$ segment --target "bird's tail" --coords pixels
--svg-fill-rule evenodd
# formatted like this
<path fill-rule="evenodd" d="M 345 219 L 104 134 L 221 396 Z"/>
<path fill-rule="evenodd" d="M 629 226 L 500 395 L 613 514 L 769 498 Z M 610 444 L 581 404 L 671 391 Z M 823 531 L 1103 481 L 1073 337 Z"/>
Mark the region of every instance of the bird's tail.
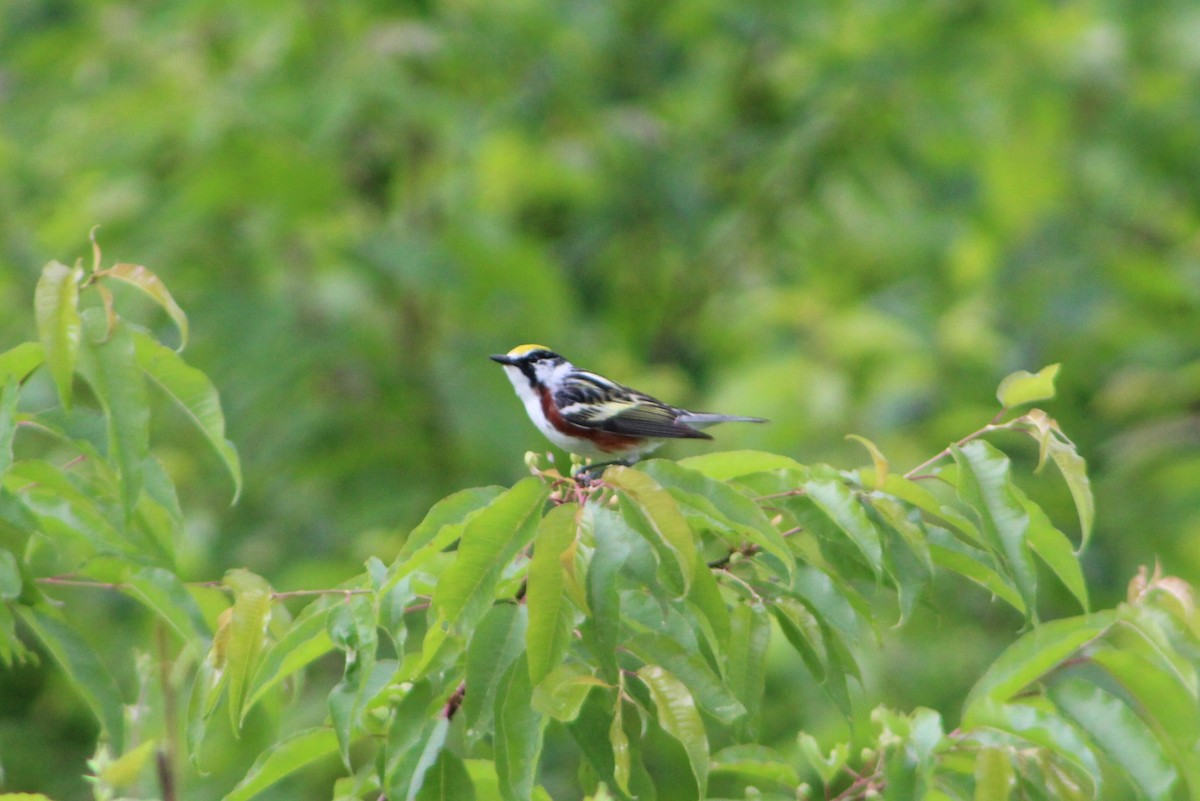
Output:
<path fill-rule="evenodd" d="M 767 419 L 755 417 L 738 416 L 710 413 L 685 413 L 678 418 L 678 422 L 691 426 L 702 427 L 719 423 L 727 422 L 767 423 Z"/>

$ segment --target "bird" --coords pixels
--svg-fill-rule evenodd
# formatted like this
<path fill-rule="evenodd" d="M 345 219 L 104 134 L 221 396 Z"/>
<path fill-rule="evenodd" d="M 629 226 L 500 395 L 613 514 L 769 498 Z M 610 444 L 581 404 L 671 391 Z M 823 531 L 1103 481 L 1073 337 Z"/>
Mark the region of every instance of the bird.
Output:
<path fill-rule="evenodd" d="M 501 364 L 532 421 L 553 444 L 573 454 L 590 459 L 605 459 L 604 464 L 632 464 L 661 445 L 665 439 L 713 439 L 699 428 L 722 422 L 765 423 L 764 418 L 695 412 L 673 406 L 593 372 L 577 367 L 544 345 L 522 344 L 503 354 L 493 354 L 489 358 Z"/>

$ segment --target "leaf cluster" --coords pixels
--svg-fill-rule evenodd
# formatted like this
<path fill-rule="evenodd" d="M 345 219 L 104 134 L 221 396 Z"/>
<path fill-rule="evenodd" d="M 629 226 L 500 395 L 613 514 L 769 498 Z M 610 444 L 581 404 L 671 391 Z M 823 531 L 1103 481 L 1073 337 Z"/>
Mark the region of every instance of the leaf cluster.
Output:
<path fill-rule="evenodd" d="M 131 281 L 162 306 L 186 336 L 186 318 L 146 268 L 101 268 L 98 248 L 92 270 L 47 264 L 34 297 L 39 338 L 0 354 L 0 655 L 6 665 L 29 658 L 28 637 L 58 666 L 101 728 L 92 777 L 97 798 L 150 782 L 152 762 L 162 796 L 205 767 L 223 736 L 243 731 L 264 708 L 278 721 L 302 718 L 294 688 L 334 657 L 342 668 L 308 726 L 283 726 L 222 798 L 243 801 L 269 790 L 318 759 L 341 762 L 334 798 L 528 800 L 548 798 L 540 761 L 550 739 L 569 738 L 579 766 L 578 788 L 595 799 L 797 798 L 822 784 L 826 798 L 1057 799 L 1117 798 L 1126 789 L 1153 800 L 1200 794 L 1195 744 L 1200 738 L 1200 626 L 1189 586 L 1157 573 L 1139 575 L 1120 608 L 1092 612 L 1075 544 L 1015 482 L 1010 458 L 984 438 L 1002 430 L 1029 435 L 1064 478 L 1076 505 L 1082 549 L 1095 516 L 1084 461 L 1055 422 L 1040 410 L 1018 408 L 1053 396 L 1057 365 L 1004 379 L 997 417 L 906 473 L 895 472 L 879 448 L 865 440 L 872 466 L 851 472 L 758 451 L 734 451 L 566 476 L 531 459 L 531 475 L 512 486 L 465 489 L 435 503 L 389 565 L 376 558 L 336 589 L 281 593 L 248 569 L 231 570 L 221 582 L 185 583 L 173 555 L 184 523 L 171 479 L 151 452 L 147 386 L 156 385 L 186 413 L 241 485 L 239 467 L 212 383 L 173 351 L 116 312 L 106 281 Z M 877 647 L 883 623 L 906 621 L 935 578 L 963 577 L 1025 617 L 1026 631 L 979 677 L 953 730 L 931 709 L 873 711 L 868 732 L 824 748 L 811 733 L 796 729 L 791 749 L 764 741 L 765 667 L 772 641 L 787 644 L 793 662 L 850 720 L 862 715 L 863 655 Z M 145 608 L 173 638 L 138 665 L 135 702 L 78 626 L 75 605 L 56 603 L 52 593 L 80 584 L 121 593 Z M 1077 617 L 1041 622 L 1038 602 L 1049 575 L 1066 587 L 1083 610 Z M 49 376 L 60 406 L 35 413 L 22 406 L 40 376 Z M 286 602 L 304 594 L 315 598 L 293 616 Z"/>

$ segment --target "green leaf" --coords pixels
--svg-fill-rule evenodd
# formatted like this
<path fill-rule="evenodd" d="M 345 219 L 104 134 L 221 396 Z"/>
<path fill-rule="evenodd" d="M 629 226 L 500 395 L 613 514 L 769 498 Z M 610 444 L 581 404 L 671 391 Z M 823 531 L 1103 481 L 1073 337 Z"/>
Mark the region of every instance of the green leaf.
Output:
<path fill-rule="evenodd" d="M 977 440 L 960 447 L 950 446 L 959 469 L 958 492 L 960 499 L 974 510 L 979 518 L 986 536 L 1003 555 L 1029 615 L 1036 620 L 1036 574 L 1027 541 L 1030 518 L 1017 497 L 1010 477 L 1010 459 L 983 440 Z"/>
<path fill-rule="evenodd" d="M 1024 614 L 1026 607 L 1014 583 L 994 569 L 992 557 L 987 553 L 961 542 L 948 531 L 931 525 L 928 530 L 931 557 L 936 566 L 955 572 L 977 583 Z"/>
<path fill-rule="evenodd" d="M 670 490 L 677 500 L 700 510 L 708 518 L 720 521 L 725 527 L 758 546 L 778 561 L 780 569 L 790 580 L 795 568 L 795 558 L 784 537 L 770 521 L 760 506 L 728 484 L 708 477 L 699 471 L 686 469 L 673 462 L 658 459 L 639 464 L 638 469 L 653 477 L 660 485 Z"/>
<path fill-rule="evenodd" d="M 711 633 L 709 638 L 713 652 L 722 652 L 727 647 L 730 635 L 730 610 L 723 597 L 719 586 L 703 554 L 698 553 L 691 586 L 687 600 L 703 617 L 696 621 L 699 628 Z M 707 622 L 707 627 L 702 625 Z"/>
<path fill-rule="evenodd" d="M 225 421 L 217 391 L 204 373 L 190 366 L 174 351 L 162 345 L 145 332 L 133 331 L 136 360 L 146 376 L 162 390 L 181 409 L 214 449 L 234 481 L 234 503 L 240 494 L 242 487 L 242 477 L 240 463 L 235 447 L 225 436 Z"/>
<path fill-rule="evenodd" d="M 634 529 L 643 535 L 659 554 L 665 585 L 673 592 L 681 596 L 687 593 L 694 569 L 697 551 L 693 534 L 672 496 L 647 474 L 631 468 L 617 466 L 606 470 L 605 482 L 620 491 L 627 520 Z"/>
<path fill-rule="evenodd" d="M 90 496 L 78 490 L 60 469 L 44 461 L 20 461 L 11 467 L 6 477 L 6 484 L 15 490 L 24 507 L 35 519 L 40 531 L 64 551 L 67 541 L 75 540 L 103 554 L 115 554 L 140 562 L 151 560 L 153 556 L 132 545 L 113 524 Z"/>
<path fill-rule="evenodd" d="M 10 378 L 6 380 L 0 375 L 0 479 L 13 463 L 13 444 L 17 426 L 16 413 L 19 394 L 19 386 L 15 379 Z"/>
<path fill-rule="evenodd" d="M 1049 455 L 1061 473 L 1073 498 L 1077 510 L 1081 531 L 1080 552 L 1085 548 L 1092 534 L 1095 509 L 1095 502 L 1087 472 L 1086 460 L 1078 454 L 1073 444 L 1061 442 L 1056 438 L 1052 438 L 1049 445 Z"/>
<path fill-rule="evenodd" d="M 511 664 L 496 694 L 494 746 L 496 769 L 503 801 L 531 801 L 540 757 L 547 718 L 532 707 L 532 686 L 529 679 L 529 670 L 526 658 L 522 655 Z"/>
<path fill-rule="evenodd" d="M 1148 639 L 1132 638 L 1120 648 L 1100 647 L 1092 656 L 1093 661 L 1117 680 L 1151 728 L 1158 736 L 1166 754 L 1178 767 L 1195 796 L 1200 787 L 1200 760 L 1196 760 L 1196 747 L 1200 740 L 1200 706 L 1197 702 L 1196 675 L 1190 663 L 1184 663 L 1185 673 L 1166 666 L 1157 644 Z"/>
<path fill-rule="evenodd" d="M 1106 633 L 1117 620 L 1115 613 L 1105 612 L 1059 620 L 1040 625 L 1008 647 L 992 664 L 971 690 L 965 704 L 964 721 L 969 725 L 974 725 L 974 711 L 976 706 L 987 701 L 1005 702 L 1055 668 L 1089 642 Z"/>
<path fill-rule="evenodd" d="M 22 664 L 31 653 L 19 639 L 16 632 L 16 622 L 9 604 L 0 603 L 0 663 L 6 668 L 12 667 L 14 663 Z"/>
<path fill-rule="evenodd" d="M 1043 509 L 1031 501 L 1019 488 L 1011 487 L 1029 518 L 1028 542 L 1031 549 L 1044 562 L 1075 597 L 1086 612 L 1089 605 L 1087 588 L 1080 563 L 1068 538 L 1054 526 Z"/>
<path fill-rule="evenodd" d="M 974 776 L 975 780 L 974 801 L 1007 801 L 1011 796 L 1011 792 L 1014 785 L 1014 770 L 1007 751 L 1001 748 L 984 747 L 977 753 Z"/>
<path fill-rule="evenodd" d="M 605 683 L 577 664 L 568 662 L 557 666 L 533 689 L 532 704 L 536 710 L 556 720 L 567 722 L 574 720 L 579 714 L 581 708 L 592 689 L 596 687 L 607 687 Z"/>
<path fill-rule="evenodd" d="M 107 322 L 98 310 L 90 309 L 83 313 L 86 332 L 79 354 L 79 369 L 93 390 L 103 410 L 108 430 L 108 457 L 118 468 L 125 521 L 131 519 L 143 486 L 143 465 L 149 451 L 149 411 L 144 380 L 136 362 L 133 339 L 129 327 L 119 319 L 106 331 Z"/>
<path fill-rule="evenodd" d="M 873 470 L 873 488 L 877 490 L 882 489 L 887 481 L 889 473 L 889 464 L 887 458 L 873 441 L 859 435 L 849 434 L 845 439 L 856 441 L 866 449 L 872 458 Z"/>
<path fill-rule="evenodd" d="M 746 713 L 745 707 L 710 669 L 704 659 L 698 653 L 690 653 L 672 639 L 655 632 L 645 632 L 626 641 L 623 646 L 645 663 L 663 667 L 684 684 L 703 710 L 724 723 L 731 723 Z"/>
<path fill-rule="evenodd" d="M 77 268 L 73 269 L 56 261 L 51 261 L 44 267 L 36 287 L 34 304 L 37 327 L 44 354 L 64 409 L 71 407 L 73 377 L 82 337 L 82 323 L 78 307 L 79 293 L 78 282 L 83 272 Z"/>
<path fill-rule="evenodd" d="M 1052 686 L 1050 695 L 1055 704 L 1117 765 L 1124 771 L 1141 792 L 1154 801 L 1171 799 L 1179 776 L 1164 753 L 1160 744 L 1146 725 L 1125 703 L 1103 689 L 1079 679 L 1069 679 Z"/>
<path fill-rule="evenodd" d="M 1035 375 L 1023 370 L 1015 372 L 1005 377 L 998 386 L 997 397 L 1002 406 L 1006 409 L 1041 400 L 1053 398 L 1055 394 L 1054 384 L 1060 365 L 1055 363 L 1041 369 Z"/>
<path fill-rule="evenodd" d="M 465 661 L 465 678 L 469 690 L 464 699 L 462 710 L 467 726 L 473 728 L 486 728 L 491 720 L 497 686 L 514 660 L 523 652 L 528 624 L 528 610 L 526 605 L 508 604 L 496 604 L 484 615 L 472 634 L 467 647 Z"/>
<path fill-rule="evenodd" d="M 773 600 L 769 610 L 776 619 L 785 638 L 801 656 L 807 667 L 818 681 L 825 680 L 827 655 L 820 623 L 804 604 L 797 600 L 785 596 Z"/>
<path fill-rule="evenodd" d="M 425 774 L 423 783 L 414 801 L 475 801 L 476 797 L 475 787 L 469 773 L 462 760 L 447 750 L 440 750 L 436 761 Z"/>
<path fill-rule="evenodd" d="M 782 455 L 766 452 L 750 450 L 736 450 L 699 455 L 682 459 L 677 462 L 678 466 L 697 471 L 716 480 L 723 481 L 754 473 L 778 470 L 796 470 L 803 473 L 808 471 L 806 467 L 793 459 Z"/>
<path fill-rule="evenodd" d="M 618 679 L 616 651 L 621 622 L 620 599 L 617 583 L 618 574 L 632 551 L 629 538 L 637 536 L 628 526 L 622 517 L 612 510 L 589 502 L 584 508 L 584 515 L 591 520 L 594 542 L 594 550 L 587 569 L 585 584 L 591 617 L 583 625 L 584 638 L 604 676 L 613 684 Z"/>
<path fill-rule="evenodd" d="M 1102 779 L 1101 769 L 1095 752 L 1074 726 L 1056 713 L 1042 698 L 1032 698 L 1029 703 L 1004 703 L 983 699 L 972 706 L 973 727 L 1008 732 L 1036 746 L 1049 750 L 1059 759 L 1073 766 L 1079 774 L 1088 778 L 1093 788 L 1092 797 L 1096 795 Z"/>
<path fill-rule="evenodd" d="M 407 792 L 404 796 L 405 801 L 413 801 L 424 787 L 427 776 L 442 754 L 449 728 L 450 723 L 449 719 L 440 715 L 436 720 L 429 735 L 422 748 L 413 769 Z M 392 793 L 392 797 L 399 797 L 399 794 Z"/>
<path fill-rule="evenodd" d="M 624 693 L 622 676 L 622 685 L 616 696 L 613 718 L 609 730 L 609 739 L 611 744 L 613 764 L 613 779 L 622 792 L 630 795 L 631 761 L 630 739 L 624 729 L 623 698 Z"/>
<path fill-rule="evenodd" d="M 575 617 L 575 611 L 564 589 L 565 581 L 562 559 L 569 546 L 575 541 L 581 507 L 573 503 L 564 503 L 552 509 L 541 521 L 534 544 L 534 552 L 527 576 L 526 605 L 528 609 L 529 624 L 526 634 L 526 642 L 531 683 L 535 685 L 560 664 L 570 644 Z"/>
<path fill-rule="evenodd" d="M 454 560 L 440 576 L 433 596 L 432 609 L 436 619 L 457 633 L 468 634 L 490 606 L 501 572 L 529 542 L 537 531 L 537 524 L 547 492 L 546 486 L 536 478 L 530 477 L 519 482 L 470 519 L 465 528 Z"/>
<path fill-rule="evenodd" d="M 239 730 L 246 710 L 244 705 L 250 680 L 257 667 L 265 644 L 267 628 L 270 620 L 272 599 L 270 587 L 264 579 L 244 569 L 234 569 L 226 574 L 222 584 L 234 592 L 234 601 L 229 620 L 223 671 L 228 675 L 229 710 L 234 731 Z"/>
<path fill-rule="evenodd" d="M 504 489 L 498 486 L 488 486 L 458 491 L 437 502 L 429 511 L 421 522 L 410 532 L 393 563 L 391 570 L 398 574 L 407 574 L 426 562 L 428 557 L 443 550 L 454 540 L 445 541 L 442 534 L 447 528 L 461 523 L 474 513 L 490 504 Z"/>
<path fill-rule="evenodd" d="M 334 645 L 327 631 L 327 623 L 332 607 L 313 604 L 306 608 L 285 633 L 264 652 L 247 690 L 245 707 L 252 709 L 267 692 L 307 665 L 334 649 Z"/>
<path fill-rule="evenodd" d="M 731 618 L 731 635 L 726 658 L 726 681 L 729 688 L 746 709 L 747 714 L 737 725 L 742 740 L 756 738 L 765 684 L 765 659 L 771 630 L 770 619 L 764 607 L 759 604 L 752 605 L 743 603 L 734 607 Z"/>
<path fill-rule="evenodd" d="M 390 799 L 403 799 L 408 797 L 417 767 L 430 741 L 440 746 L 444 742 L 446 731 L 446 718 L 435 711 L 438 703 L 434 696 L 429 680 L 422 680 L 412 684 L 408 691 L 399 701 L 392 704 L 392 719 L 379 761 L 383 764 L 383 783 L 386 790 L 384 795 Z M 338 712 L 334 720 L 336 727 L 350 728 L 350 724 L 341 724 L 341 719 L 356 717 L 342 708 L 351 693 L 343 692 L 330 697 L 331 709 Z M 347 736 L 339 732 L 339 745 L 345 758 Z M 440 742 L 437 729 L 441 729 Z M 363 694 L 361 686 L 358 694 Z"/>
<path fill-rule="evenodd" d="M 43 363 L 45 359 L 45 352 L 43 346 L 40 342 L 24 342 L 0 354 L 0 383 L 7 383 L 10 379 L 15 380 L 18 384 L 23 383 L 29 374 Z"/>
<path fill-rule="evenodd" d="M 700 799 L 706 797 L 709 762 L 709 747 L 705 729 L 694 699 L 684 684 L 674 675 L 658 665 L 644 665 L 637 672 L 638 677 L 647 685 L 656 708 L 658 721 L 663 730 L 682 744 L 686 753 L 699 790 Z"/>
<path fill-rule="evenodd" d="M 211 635 L 198 605 L 176 574 L 161 568 L 148 567 L 126 577 L 123 583 L 127 588 L 127 593 L 156 613 L 188 644 L 203 642 Z"/>
<path fill-rule="evenodd" d="M 179 330 L 181 339 L 178 351 L 182 351 L 187 344 L 188 336 L 188 320 L 183 310 L 178 306 L 162 281 L 151 271 L 144 266 L 119 262 L 110 268 L 98 272 L 97 275 L 107 278 L 113 278 L 139 289 L 165 310 Z"/>
<path fill-rule="evenodd" d="M 714 754 L 711 761 L 711 773 L 731 775 L 751 785 L 759 785 L 765 781 L 788 788 L 795 788 L 801 781 L 794 765 L 773 749 L 758 744 L 746 744 L 729 746 Z"/>
<path fill-rule="evenodd" d="M 876 576 L 881 576 L 883 567 L 881 534 L 867 515 L 854 492 L 841 481 L 815 479 L 805 482 L 802 486 L 807 496 L 820 511 L 842 532 L 849 538 L 863 555 Z"/>
<path fill-rule="evenodd" d="M 23 583 L 19 564 L 17 558 L 8 550 L 0 548 L 0 601 L 8 601 L 16 599 L 21 595 Z"/>
<path fill-rule="evenodd" d="M 154 740 L 147 740 L 108 764 L 100 771 L 99 778 L 101 782 L 112 787 L 126 787 L 134 784 L 147 763 L 158 747 L 158 743 Z"/>
<path fill-rule="evenodd" d="M 330 728 L 311 728 L 287 735 L 260 754 L 242 780 L 224 797 L 223 801 L 246 801 L 288 776 L 315 761 L 336 754 L 338 747 L 336 735 Z"/>
<path fill-rule="evenodd" d="M 63 670 L 72 686 L 90 707 L 114 751 L 121 753 L 124 749 L 124 710 L 120 692 L 112 676 L 88 643 L 64 622 L 34 607 L 16 605 L 14 609 Z"/>

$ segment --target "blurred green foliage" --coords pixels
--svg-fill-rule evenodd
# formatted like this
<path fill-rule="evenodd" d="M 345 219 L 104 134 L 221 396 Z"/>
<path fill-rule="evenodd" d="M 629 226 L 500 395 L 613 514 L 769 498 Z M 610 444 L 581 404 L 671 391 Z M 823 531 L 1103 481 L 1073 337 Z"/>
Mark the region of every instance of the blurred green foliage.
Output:
<path fill-rule="evenodd" d="M 772 417 L 772 426 L 719 431 L 719 446 L 754 446 L 850 468 L 868 457 L 845 433 L 868 435 L 899 465 L 915 464 L 993 414 L 995 381 L 1010 370 L 1063 362 L 1054 414 L 1089 458 L 1098 501 L 1096 534 L 1086 561 L 1097 607 L 1113 603 L 1138 564 L 1161 559 L 1167 572 L 1200 581 L 1200 419 L 1200 8 L 1190 1 L 1074 3 L 860 0 L 844 3 L 594 2 L 292 3 L 163 0 L 157 3 L 8 0 L 0 13 L 0 345 L 22 342 L 32 329 L 28 300 L 43 263 L 86 255 L 93 224 L 109 258 L 147 264 L 164 278 L 193 320 L 188 357 L 219 386 L 247 479 L 242 501 L 228 509 L 229 482 L 202 440 L 164 410 L 155 423 L 176 433 L 160 456 L 179 485 L 189 527 L 179 557 L 185 579 L 209 579 L 242 564 L 284 589 L 334 586 L 374 554 L 387 561 L 430 504 L 454 489 L 519 477 L 524 450 L 545 447 L 486 354 L 541 340 L 578 362 L 687 406 Z M 1020 623 L 979 593 L 967 593 L 956 616 L 919 614 L 869 674 L 867 692 L 897 705 L 927 704 L 953 721 L 962 692 Z M 0 674 L 0 756 L 11 784 L 74 798 L 93 731 L 50 671 L 28 669 Z M 769 710 L 794 727 L 797 706 L 813 732 L 845 725 L 778 668 L 768 686 L 798 700 Z M 127 601 L 111 597 L 93 605 L 106 652 L 120 654 L 142 638 Z M 1048 496 L 1042 482 L 1028 490 L 1058 518 L 1069 518 L 1070 495 Z M 145 303 L 145 318 L 171 340 L 170 320 Z"/>

